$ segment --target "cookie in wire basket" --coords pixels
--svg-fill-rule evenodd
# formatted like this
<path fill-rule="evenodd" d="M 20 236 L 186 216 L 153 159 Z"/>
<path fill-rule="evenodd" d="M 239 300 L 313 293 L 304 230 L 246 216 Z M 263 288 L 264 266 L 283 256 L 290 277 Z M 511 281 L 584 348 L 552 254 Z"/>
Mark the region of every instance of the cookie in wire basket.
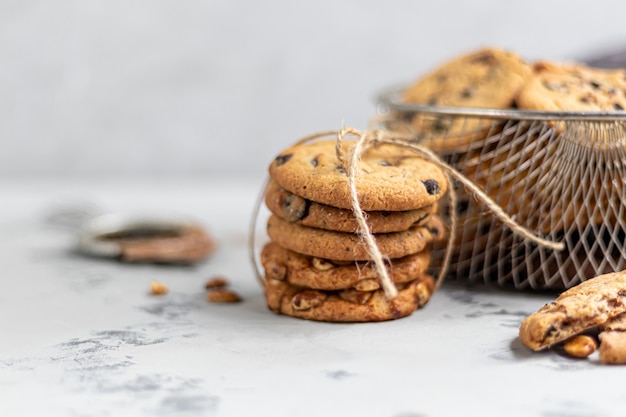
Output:
<path fill-rule="evenodd" d="M 494 48 L 485 48 L 468 53 L 442 64 L 414 82 L 401 93 L 401 99 L 403 103 L 443 107 L 490 108 L 504 109 L 512 107 L 517 93 L 531 73 L 531 68 L 522 58 L 512 52 Z M 497 126 L 479 117 L 458 117 L 453 114 L 415 113 L 410 114 L 404 113 L 405 120 L 410 122 L 403 126 L 413 131 L 423 144 L 436 151 L 451 149 L 469 145 L 477 139 L 492 132 Z"/>
<path fill-rule="evenodd" d="M 397 127 L 400 122 L 420 113 L 432 118 L 443 116 L 471 120 L 481 118 L 480 134 L 473 135 L 470 142 L 437 150 L 444 160 L 480 187 L 522 225 L 551 240 L 565 242 L 566 249 L 560 252 L 540 247 L 514 235 L 477 202 L 470 193 L 464 193 L 463 187 L 455 187 L 459 193 L 461 204 L 456 207 L 459 218 L 455 252 L 450 270 L 453 277 L 509 285 L 519 289 L 564 289 L 601 274 L 626 268 L 626 251 L 623 244 L 626 231 L 626 190 L 622 180 L 626 173 L 626 113 L 621 110 L 593 111 L 457 108 L 407 104 L 402 99 L 402 89 L 392 89 L 380 96 L 381 109 L 396 117 L 389 129 Z M 443 251 L 433 252 L 433 263 L 442 257 Z"/>

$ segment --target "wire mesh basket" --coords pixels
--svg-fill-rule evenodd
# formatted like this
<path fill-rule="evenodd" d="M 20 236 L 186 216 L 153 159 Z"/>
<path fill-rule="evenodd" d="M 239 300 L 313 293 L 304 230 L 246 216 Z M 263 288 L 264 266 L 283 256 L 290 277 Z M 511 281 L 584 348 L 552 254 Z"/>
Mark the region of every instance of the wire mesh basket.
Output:
<path fill-rule="evenodd" d="M 414 140 L 436 152 L 442 159 L 479 186 L 499 205 L 520 224 L 542 237 L 566 244 L 562 252 L 538 246 L 516 235 L 498 220 L 459 183 L 453 184 L 459 197 L 456 207 L 457 231 L 448 277 L 515 287 L 519 289 L 565 289 L 603 273 L 626 269 L 626 185 L 622 179 L 626 177 L 626 112 L 551 112 L 442 107 L 404 103 L 399 99 L 403 87 L 388 89 L 378 97 L 379 112 L 385 114 L 386 129 L 410 134 Z M 441 263 L 445 249 L 443 245 L 433 250 L 433 266 Z M 441 215 L 447 220 L 448 207 L 442 206 Z"/>

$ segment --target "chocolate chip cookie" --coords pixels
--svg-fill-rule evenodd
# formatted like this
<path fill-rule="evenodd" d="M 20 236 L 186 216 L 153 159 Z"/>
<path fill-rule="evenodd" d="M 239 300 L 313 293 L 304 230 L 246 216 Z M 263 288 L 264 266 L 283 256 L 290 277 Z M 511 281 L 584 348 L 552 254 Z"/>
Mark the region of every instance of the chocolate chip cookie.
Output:
<path fill-rule="evenodd" d="M 490 48 L 485 48 L 459 57 L 445 63 L 419 79 L 404 91 L 402 100 L 406 103 L 451 107 L 504 109 L 513 107 L 515 98 L 531 72 L 530 65 L 517 55 L 511 52 Z M 446 151 L 464 147 L 487 134 L 492 122 L 486 118 L 464 116 L 462 117 L 435 115 L 425 112 L 413 114 L 410 121 L 411 128 L 424 145 L 436 151 Z"/>
<path fill-rule="evenodd" d="M 360 158 L 356 180 L 357 195 L 362 211 L 400 211 L 413 210 L 429 206 L 437 202 L 447 192 L 447 179 L 439 167 L 424 160 L 408 149 L 393 145 L 383 144 L 367 149 Z M 285 150 L 271 163 L 269 169 L 270 175 L 282 188 L 305 199 L 340 208 L 349 209 L 353 207 L 347 172 L 336 156 L 336 140 L 322 140 L 314 142 L 296 145 Z M 343 141 L 343 148 L 346 156 L 354 145 L 355 141 Z"/>
<path fill-rule="evenodd" d="M 321 258 L 340 261 L 364 261 L 371 260 L 371 256 L 365 243 L 358 234 L 332 231 L 296 225 L 273 215 L 268 219 L 267 228 L 268 234 L 272 240 L 281 246 L 301 254 Z M 445 229 L 439 217 L 433 216 L 426 226 L 417 226 L 401 232 L 374 234 L 380 252 L 387 258 L 399 258 L 422 251 L 431 242 L 442 237 Z"/>
<path fill-rule="evenodd" d="M 533 350 L 539 350 L 550 347 L 595 326 L 599 326 L 626 311 L 626 271 L 605 274 L 586 281 L 565 291 L 554 300 L 526 318 L 522 323 L 519 330 L 519 338 L 524 345 Z"/>
<path fill-rule="evenodd" d="M 285 281 L 293 285 L 322 290 L 339 290 L 353 288 L 359 290 L 374 290 L 379 288 L 378 273 L 371 263 L 350 261 L 340 262 L 300 254 L 284 248 L 274 242 L 269 242 L 263 248 L 261 254 L 261 261 L 267 278 Z M 403 283 L 414 280 L 425 273 L 430 263 L 430 251 L 422 251 L 402 258 L 388 260 L 387 266 L 390 277 L 395 283 Z"/>
<path fill-rule="evenodd" d="M 285 220 L 299 225 L 329 230 L 353 233 L 358 231 L 358 224 L 351 210 L 338 208 L 308 200 L 294 194 L 284 189 L 274 181 L 270 181 L 265 196 L 265 204 L 273 214 Z M 403 231 L 411 227 L 425 224 L 429 219 L 431 215 L 437 212 L 438 204 L 433 204 L 416 210 L 396 211 L 371 211 L 364 214 L 371 233 L 385 233 Z"/>
<path fill-rule="evenodd" d="M 323 291 L 309 289 L 292 285 L 284 281 L 272 279 L 267 279 L 265 292 L 268 308 L 274 312 L 310 320 L 333 322 L 369 322 L 390 320 L 408 316 L 420 307 L 427 303 L 434 289 L 434 280 L 427 274 L 418 279 L 399 285 L 398 297 L 392 300 L 386 298 L 383 290 L 365 291 L 352 290 L 334 291 Z"/>
<path fill-rule="evenodd" d="M 620 69 L 616 70 L 608 70 L 588 67 L 582 64 L 562 64 L 544 61 L 536 63 L 533 68 L 533 73 L 520 91 L 516 99 L 519 109 L 557 111 L 623 111 L 626 107 L 626 71 Z"/>

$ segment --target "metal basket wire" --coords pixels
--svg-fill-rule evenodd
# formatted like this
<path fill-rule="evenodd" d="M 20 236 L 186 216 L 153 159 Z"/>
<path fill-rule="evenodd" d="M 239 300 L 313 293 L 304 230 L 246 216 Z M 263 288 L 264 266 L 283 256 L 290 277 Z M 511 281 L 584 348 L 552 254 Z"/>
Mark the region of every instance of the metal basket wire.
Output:
<path fill-rule="evenodd" d="M 442 107 L 401 103 L 401 87 L 387 90 L 378 97 L 379 113 L 385 114 L 386 129 L 411 133 L 415 140 L 437 152 L 442 159 L 485 190 L 487 194 L 521 225 L 550 240 L 563 242 L 566 248 L 562 252 L 543 248 L 514 234 L 492 215 L 459 184 L 453 184 L 458 194 L 458 203 L 456 207 L 458 230 L 448 277 L 491 283 L 523 289 L 565 289 L 603 273 L 626 269 L 626 170 L 626 112 L 553 112 Z M 435 267 L 442 262 L 445 246 L 433 248 L 433 263 Z M 449 209 L 442 203 L 441 216 L 446 217 Z"/>

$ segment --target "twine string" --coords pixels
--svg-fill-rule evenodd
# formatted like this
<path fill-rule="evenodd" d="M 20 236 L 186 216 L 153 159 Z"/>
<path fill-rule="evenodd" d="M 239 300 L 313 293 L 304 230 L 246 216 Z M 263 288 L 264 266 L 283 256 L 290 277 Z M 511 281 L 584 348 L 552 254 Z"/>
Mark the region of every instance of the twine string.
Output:
<path fill-rule="evenodd" d="M 464 185 L 484 204 L 485 204 L 494 215 L 516 234 L 541 246 L 558 251 L 562 251 L 565 247 L 564 243 L 560 242 L 555 242 L 538 236 L 523 226 L 518 223 L 510 216 L 492 199 L 478 186 L 462 174 L 443 161 L 432 151 L 420 145 L 407 142 L 393 138 L 385 137 L 377 139 L 379 143 L 384 143 L 393 144 L 410 148 L 420 156 L 434 163 L 447 173 L 456 179 Z"/>
<path fill-rule="evenodd" d="M 362 131 L 353 128 L 345 127 L 338 131 L 327 131 L 314 134 L 303 138 L 296 143 L 299 144 L 324 137 L 335 135 L 337 140 L 335 149 L 337 158 L 348 176 L 353 213 L 358 223 L 358 233 L 365 243 L 375 268 L 380 278 L 381 285 L 388 300 L 397 297 L 398 292 L 385 266 L 384 258 L 376 243 L 375 236 L 371 232 L 366 220 L 366 214 L 362 210 L 359 203 L 356 182 L 358 175 L 358 162 L 361 156 L 366 149 L 377 144 L 390 144 L 410 149 L 419 156 L 441 168 L 448 180 L 448 184 L 452 184 L 450 177 L 453 177 L 464 185 L 502 222 L 516 234 L 536 244 L 553 250 L 560 251 L 566 246 L 561 242 L 554 242 L 536 235 L 526 228 L 518 223 L 479 187 L 461 173 L 453 168 L 442 160 L 431 150 L 421 145 L 411 142 L 412 137 L 400 133 L 374 129 Z M 436 283 L 436 289 L 440 286 L 446 274 L 450 261 L 455 238 L 456 226 L 456 192 L 451 185 L 448 190 L 448 197 L 450 201 L 450 233 L 443 262 Z M 254 247 L 256 231 L 255 227 L 261 204 L 269 182 L 267 179 L 254 207 L 253 219 L 250 230 L 248 242 L 253 265 L 259 282 L 264 286 L 265 281 L 257 264 L 254 257 Z M 357 140 L 346 158 L 343 144 L 347 135 L 355 136 Z"/>
<path fill-rule="evenodd" d="M 389 275 L 383 259 L 383 256 L 376 243 L 375 236 L 371 231 L 359 202 L 356 184 L 356 180 L 358 173 L 358 162 L 366 146 L 367 148 L 369 136 L 351 128 L 345 128 L 338 131 L 337 138 L 338 149 L 343 148 L 342 143 L 346 134 L 358 135 L 359 139 L 351 150 L 348 167 L 345 166 L 345 159 L 343 165 L 348 174 L 350 193 L 353 213 L 358 224 L 358 232 L 360 237 L 364 240 L 375 269 L 378 273 L 381 285 L 388 299 L 395 299 L 398 295 L 398 291 Z"/>

